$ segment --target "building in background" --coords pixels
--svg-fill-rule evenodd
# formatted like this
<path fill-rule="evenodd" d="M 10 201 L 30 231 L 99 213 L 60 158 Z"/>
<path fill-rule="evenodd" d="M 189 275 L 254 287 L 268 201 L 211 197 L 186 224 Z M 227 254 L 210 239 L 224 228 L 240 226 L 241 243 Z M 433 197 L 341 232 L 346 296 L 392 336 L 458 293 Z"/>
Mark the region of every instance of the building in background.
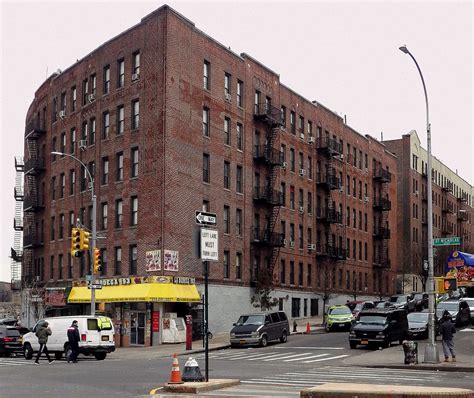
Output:
<path fill-rule="evenodd" d="M 210 263 L 210 328 L 213 332 L 227 331 L 240 314 L 274 304 L 293 318 L 321 315 L 324 303 L 343 303 L 352 298 L 385 297 L 395 292 L 397 266 L 397 204 L 396 157 L 380 142 L 349 127 L 342 117 L 315 101 L 308 101 L 280 82 L 280 76 L 247 54 L 238 55 L 195 27 L 193 23 L 167 6 L 163 6 L 123 33 L 110 40 L 62 72 L 55 73 L 39 87 L 26 116 L 24 166 L 24 239 L 22 277 L 25 286 L 41 286 L 45 292 L 42 296 L 50 314 L 75 314 L 89 311 L 89 293 L 86 280 L 91 264 L 90 254 L 75 259 L 70 256 L 70 233 L 77 219 L 90 230 L 92 219 L 91 195 L 85 169 L 69 157 L 51 155 L 51 150 L 71 154 L 80 159 L 92 173 L 97 197 L 97 225 L 103 264 L 99 282 L 105 286 L 98 293 L 99 309 L 115 319 L 118 344 L 159 344 L 165 314 L 193 315 L 196 320 L 203 318 L 195 283 L 202 294 L 202 262 L 198 257 L 196 211 L 216 213 L 219 236 L 219 261 Z"/>
<path fill-rule="evenodd" d="M 399 234 L 397 254 L 398 254 L 399 289 L 407 292 L 418 291 L 424 291 L 427 274 L 425 263 L 428 257 L 427 238 L 427 177 L 427 152 L 422 146 L 416 132 L 412 131 L 399 139 L 383 141 L 386 147 L 396 155 L 398 160 L 397 171 L 398 230 Z M 473 223 L 474 187 L 433 156 L 432 174 L 433 226 L 433 238 L 456 236 L 461 238 L 461 246 L 440 246 L 434 248 L 434 268 L 435 276 L 443 275 L 447 257 L 454 249 L 474 254 L 474 228 Z"/>

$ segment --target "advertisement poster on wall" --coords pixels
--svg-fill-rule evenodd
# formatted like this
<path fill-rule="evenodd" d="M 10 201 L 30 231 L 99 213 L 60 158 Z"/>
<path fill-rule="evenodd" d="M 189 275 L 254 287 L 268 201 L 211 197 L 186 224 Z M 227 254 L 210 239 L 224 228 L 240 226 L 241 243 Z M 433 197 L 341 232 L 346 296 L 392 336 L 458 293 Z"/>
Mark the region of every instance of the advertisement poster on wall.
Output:
<path fill-rule="evenodd" d="M 164 270 L 167 271 L 178 271 L 178 251 L 166 250 L 164 250 Z"/>
<path fill-rule="evenodd" d="M 146 254 L 146 271 L 149 272 L 156 271 L 160 271 L 161 269 L 161 250 L 154 250 L 152 251 L 147 251 Z"/>

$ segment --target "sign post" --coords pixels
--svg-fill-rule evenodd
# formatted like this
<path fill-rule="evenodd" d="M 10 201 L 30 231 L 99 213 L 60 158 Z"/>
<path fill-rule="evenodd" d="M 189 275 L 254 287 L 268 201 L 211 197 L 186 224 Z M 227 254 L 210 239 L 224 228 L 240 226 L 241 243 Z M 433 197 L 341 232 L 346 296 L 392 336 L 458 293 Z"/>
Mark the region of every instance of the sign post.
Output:
<path fill-rule="evenodd" d="M 218 261 L 218 230 L 205 227 L 206 226 L 216 226 L 217 222 L 216 214 L 200 211 L 196 211 L 195 218 L 197 224 L 202 226 L 200 233 L 200 257 L 203 263 L 204 279 L 204 339 L 205 361 L 205 381 L 209 382 L 209 353 L 208 306 L 208 289 L 209 267 L 209 261 Z"/>

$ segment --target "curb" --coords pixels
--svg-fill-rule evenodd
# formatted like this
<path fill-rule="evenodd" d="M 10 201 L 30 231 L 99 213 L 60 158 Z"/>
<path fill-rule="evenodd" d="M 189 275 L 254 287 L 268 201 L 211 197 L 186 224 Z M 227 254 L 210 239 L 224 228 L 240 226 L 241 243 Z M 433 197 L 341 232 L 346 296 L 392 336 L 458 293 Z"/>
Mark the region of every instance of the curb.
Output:
<path fill-rule="evenodd" d="M 470 366 L 460 366 L 452 367 L 448 366 L 426 365 L 361 365 L 350 364 L 345 366 L 353 366 L 371 368 L 401 369 L 404 370 L 410 369 L 417 370 L 430 370 L 450 372 L 466 372 L 470 373 L 474 372 L 474 367 Z"/>

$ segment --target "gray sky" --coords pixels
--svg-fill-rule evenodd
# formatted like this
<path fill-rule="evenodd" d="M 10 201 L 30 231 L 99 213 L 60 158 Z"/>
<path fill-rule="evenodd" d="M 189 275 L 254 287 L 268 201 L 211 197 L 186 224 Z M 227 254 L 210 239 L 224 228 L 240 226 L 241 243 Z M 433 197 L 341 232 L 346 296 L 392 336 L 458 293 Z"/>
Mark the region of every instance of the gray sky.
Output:
<path fill-rule="evenodd" d="M 246 52 L 279 74 L 283 83 L 310 100 L 316 100 L 347 118 L 348 124 L 361 133 L 379 138 L 382 131 L 385 139 L 397 138 L 413 129 L 417 130 L 424 147 L 426 147 L 425 120 L 425 105 L 422 86 L 416 67 L 409 57 L 397 49 L 405 43 L 419 62 L 427 85 L 432 129 L 432 150 L 434 155 L 473 185 L 473 159 L 473 5 L 471 1 L 417 2 L 332 1 L 250 2 L 243 1 L 195 2 L 167 1 L 169 5 L 195 23 L 197 27 L 237 53 Z M 65 69 L 109 39 L 135 24 L 144 16 L 165 3 L 128 1 L 38 2 L 0 1 L 1 51 L 0 123 L 2 143 L 0 147 L 1 186 L 0 239 L 0 280 L 10 280 L 10 248 L 13 244 L 14 188 L 14 156 L 23 154 L 24 118 L 35 91 L 48 75 L 58 69 Z"/>

